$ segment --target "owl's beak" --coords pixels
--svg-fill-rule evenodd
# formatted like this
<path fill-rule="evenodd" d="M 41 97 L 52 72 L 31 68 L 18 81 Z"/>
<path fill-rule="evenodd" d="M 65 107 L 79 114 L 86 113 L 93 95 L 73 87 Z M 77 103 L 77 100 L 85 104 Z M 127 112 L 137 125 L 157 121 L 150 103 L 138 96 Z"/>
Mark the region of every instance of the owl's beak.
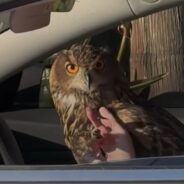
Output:
<path fill-rule="evenodd" d="M 90 88 L 91 82 L 91 78 L 89 73 L 87 71 L 85 74 L 85 78 L 86 84 L 88 88 L 89 90 Z"/>

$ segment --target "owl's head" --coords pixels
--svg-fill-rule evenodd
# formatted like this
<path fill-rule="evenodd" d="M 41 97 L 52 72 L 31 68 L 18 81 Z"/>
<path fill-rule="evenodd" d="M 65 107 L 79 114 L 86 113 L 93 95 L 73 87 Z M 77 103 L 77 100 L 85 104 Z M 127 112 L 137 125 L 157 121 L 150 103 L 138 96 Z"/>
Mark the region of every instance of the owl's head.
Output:
<path fill-rule="evenodd" d="M 114 85 L 118 77 L 119 79 L 119 73 L 118 69 L 117 64 L 112 58 L 107 50 L 100 48 L 96 48 L 92 46 L 88 45 L 74 45 L 68 50 L 64 50 L 59 53 L 52 67 L 51 72 L 52 83 L 56 83 L 58 87 L 62 90 L 66 92 L 73 90 L 79 90 L 85 93 L 90 93 L 99 89 L 103 89 L 103 87 Z"/>

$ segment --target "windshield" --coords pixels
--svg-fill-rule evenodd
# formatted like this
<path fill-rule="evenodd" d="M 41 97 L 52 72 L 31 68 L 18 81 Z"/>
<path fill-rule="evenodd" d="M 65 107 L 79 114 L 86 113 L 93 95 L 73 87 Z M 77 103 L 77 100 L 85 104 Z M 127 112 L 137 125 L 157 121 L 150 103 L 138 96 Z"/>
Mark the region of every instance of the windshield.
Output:
<path fill-rule="evenodd" d="M 62 170 L 64 165 L 77 170 L 104 169 L 110 170 L 127 169 L 148 169 L 183 168 L 184 136 L 184 124 L 183 65 L 183 5 L 172 8 L 130 21 L 129 19 L 134 15 L 125 1 L 122 6 L 128 7 L 122 16 L 128 13 L 127 22 L 121 22 L 120 15 L 116 12 L 121 12 L 122 7 L 109 1 L 104 9 L 104 2 L 95 3 L 89 0 L 76 2 L 71 12 L 52 12 L 50 22 L 47 26 L 32 31 L 17 33 L 9 30 L 10 24 L 9 20 L 12 15 L 9 11 L 0 15 L 1 22 L 0 26 L 1 32 L 0 39 L 1 47 L 0 54 L 2 58 L 0 62 L 1 68 L 0 76 L 1 80 L 0 87 L 0 114 L 2 121 L 2 127 L 0 133 L 0 138 L 3 143 L 0 147 L 0 165 L 21 165 L 26 166 L 35 165 L 31 170 L 37 170 L 40 165 L 47 167 L 51 170 Z M 106 14 L 109 8 L 114 7 L 112 14 Z"/>

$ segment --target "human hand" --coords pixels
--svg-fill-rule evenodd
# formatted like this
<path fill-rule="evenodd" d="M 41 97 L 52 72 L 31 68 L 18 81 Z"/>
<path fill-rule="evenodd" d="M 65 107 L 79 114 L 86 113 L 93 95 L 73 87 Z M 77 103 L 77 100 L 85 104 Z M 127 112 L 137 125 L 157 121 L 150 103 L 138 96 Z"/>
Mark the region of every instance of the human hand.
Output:
<path fill-rule="evenodd" d="M 102 150 L 104 158 L 101 158 L 101 161 L 110 161 L 125 160 L 130 159 L 135 157 L 135 153 L 132 141 L 130 136 L 128 132 L 121 126 L 119 124 L 115 119 L 111 113 L 104 107 L 101 107 L 99 110 L 101 117 L 98 117 L 93 110 L 89 107 L 87 107 L 86 110 L 87 116 L 89 120 L 90 120 L 94 127 L 100 131 L 101 138 L 100 139 L 96 139 L 94 143 L 92 144 L 96 144 L 95 148 L 98 149 L 97 152 Z"/>

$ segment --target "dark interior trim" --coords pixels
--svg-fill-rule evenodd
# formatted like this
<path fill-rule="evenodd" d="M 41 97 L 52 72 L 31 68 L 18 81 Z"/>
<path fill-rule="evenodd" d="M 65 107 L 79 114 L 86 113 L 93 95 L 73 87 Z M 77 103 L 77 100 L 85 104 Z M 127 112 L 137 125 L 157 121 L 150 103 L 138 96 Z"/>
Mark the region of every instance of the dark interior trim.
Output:
<path fill-rule="evenodd" d="M 18 7 L 28 4 L 41 1 L 42 0 L 8 0 L 4 1 L 0 1 L 0 11 L 4 11 Z"/>

